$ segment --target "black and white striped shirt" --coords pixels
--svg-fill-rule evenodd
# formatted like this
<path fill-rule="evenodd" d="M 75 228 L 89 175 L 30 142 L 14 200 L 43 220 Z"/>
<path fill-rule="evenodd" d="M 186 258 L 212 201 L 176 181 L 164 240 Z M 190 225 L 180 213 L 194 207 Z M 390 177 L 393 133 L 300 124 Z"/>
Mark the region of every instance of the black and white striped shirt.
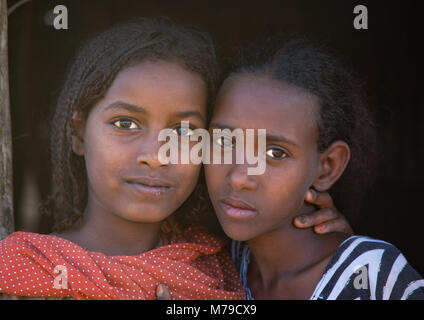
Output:
<path fill-rule="evenodd" d="M 394 246 L 387 242 L 363 236 L 352 236 L 345 240 L 338 248 L 333 255 L 314 291 L 310 300 L 396 300 L 417 299 L 424 300 L 424 280 L 408 263 L 403 254 Z M 247 285 L 247 269 L 249 262 L 250 250 L 245 242 L 232 241 L 232 255 L 239 271 L 239 275 L 246 290 L 246 299 L 254 299 Z"/>

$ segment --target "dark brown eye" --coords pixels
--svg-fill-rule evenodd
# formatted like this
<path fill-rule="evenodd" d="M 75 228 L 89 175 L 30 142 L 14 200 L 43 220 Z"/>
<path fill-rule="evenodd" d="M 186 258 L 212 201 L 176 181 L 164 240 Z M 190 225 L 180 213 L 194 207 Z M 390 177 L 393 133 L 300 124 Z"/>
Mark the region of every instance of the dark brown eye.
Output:
<path fill-rule="evenodd" d="M 273 159 L 280 160 L 286 158 L 288 155 L 284 150 L 280 148 L 272 147 L 273 148 L 268 148 L 266 151 L 266 155 Z"/>
<path fill-rule="evenodd" d="M 114 125 L 119 128 L 126 129 L 136 129 L 140 127 L 133 121 L 129 119 L 120 119 L 118 120 L 113 122 L 113 126 Z"/>
<path fill-rule="evenodd" d="M 215 141 L 221 148 L 228 147 L 229 147 L 233 148 L 235 144 L 234 144 L 233 140 L 228 137 L 224 136 L 219 136 Z"/>
<path fill-rule="evenodd" d="M 179 136 L 191 136 L 194 132 L 194 130 L 188 127 L 183 126 L 179 126 L 175 128 L 174 127 L 173 132 Z"/>

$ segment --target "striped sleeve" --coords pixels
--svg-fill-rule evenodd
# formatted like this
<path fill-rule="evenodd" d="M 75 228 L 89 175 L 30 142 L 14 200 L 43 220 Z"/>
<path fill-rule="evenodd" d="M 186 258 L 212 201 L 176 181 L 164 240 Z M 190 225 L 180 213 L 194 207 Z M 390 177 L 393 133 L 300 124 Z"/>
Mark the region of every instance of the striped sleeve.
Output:
<path fill-rule="evenodd" d="M 323 276 L 317 286 L 311 299 L 344 300 L 360 299 L 363 300 L 389 300 L 424 299 L 424 280 L 409 264 L 403 254 L 394 246 L 387 242 L 362 236 L 353 236 L 343 242 L 334 255 L 326 269 Z"/>

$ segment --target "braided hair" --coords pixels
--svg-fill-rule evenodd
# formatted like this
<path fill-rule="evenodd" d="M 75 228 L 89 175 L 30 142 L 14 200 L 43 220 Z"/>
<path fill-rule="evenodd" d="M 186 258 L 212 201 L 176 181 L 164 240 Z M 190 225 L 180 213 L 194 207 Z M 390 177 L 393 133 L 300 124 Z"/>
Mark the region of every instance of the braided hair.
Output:
<path fill-rule="evenodd" d="M 154 19 L 141 18 L 118 25 L 92 39 L 82 48 L 69 69 L 65 83 L 60 93 L 56 106 L 52 124 L 51 140 L 52 170 L 52 191 L 47 201 L 42 207 L 42 212 L 53 216 L 53 228 L 56 232 L 60 232 L 70 227 L 81 218 L 88 199 L 87 180 L 85 164 L 83 158 L 73 153 L 71 140 L 74 133 L 72 118 L 76 112 L 85 120 L 91 109 L 106 93 L 116 76 L 123 68 L 131 66 L 146 60 L 163 60 L 179 63 L 188 70 L 198 73 L 204 81 L 210 98 L 215 95 L 218 71 L 214 46 L 208 34 L 192 29 L 178 26 L 166 19 Z M 192 194 L 175 213 L 176 220 L 182 225 L 186 226 L 198 217 L 207 198 L 203 175 L 201 175 L 200 182 Z"/>

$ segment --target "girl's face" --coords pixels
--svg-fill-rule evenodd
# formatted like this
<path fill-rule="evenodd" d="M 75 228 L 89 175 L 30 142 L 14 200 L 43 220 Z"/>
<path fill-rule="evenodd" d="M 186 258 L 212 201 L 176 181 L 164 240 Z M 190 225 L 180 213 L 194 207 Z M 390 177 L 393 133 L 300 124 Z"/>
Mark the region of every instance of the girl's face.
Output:
<path fill-rule="evenodd" d="M 266 169 L 263 175 L 247 175 L 247 164 L 237 164 L 205 165 L 205 171 L 208 190 L 218 218 L 227 236 L 237 240 L 249 240 L 262 234 L 285 228 L 292 228 L 292 218 L 305 210 L 304 200 L 305 194 L 317 175 L 318 159 L 317 145 L 318 129 L 316 122 L 318 109 L 316 100 L 299 89 L 276 80 L 256 75 L 236 75 L 227 79 L 219 93 L 210 127 L 210 130 L 228 128 L 232 130 L 236 128 L 247 129 L 266 129 L 267 136 L 266 149 Z"/>
<path fill-rule="evenodd" d="M 85 122 L 78 125 L 78 119 L 73 122 L 81 138 L 81 143 L 74 143 L 74 152 L 84 156 L 88 175 L 88 208 L 117 215 L 129 221 L 150 223 L 162 221 L 174 212 L 188 197 L 195 188 L 201 166 L 191 164 L 177 165 L 162 165 L 158 159 L 158 149 L 164 142 L 158 142 L 159 131 L 166 128 L 172 128 L 177 135 L 181 135 L 180 122 L 187 119 L 193 128 L 204 128 L 206 124 L 207 93 L 205 84 L 200 75 L 187 70 L 175 63 L 160 61 L 145 61 L 139 64 L 123 69 L 117 76 L 103 99 L 92 108 Z"/>

